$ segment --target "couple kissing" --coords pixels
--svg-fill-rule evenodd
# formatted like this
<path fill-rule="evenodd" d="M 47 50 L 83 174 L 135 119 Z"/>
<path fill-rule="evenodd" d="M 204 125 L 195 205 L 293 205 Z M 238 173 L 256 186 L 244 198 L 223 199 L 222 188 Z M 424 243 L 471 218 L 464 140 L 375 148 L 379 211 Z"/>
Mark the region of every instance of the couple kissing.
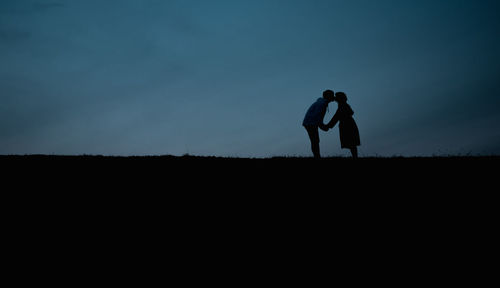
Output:
<path fill-rule="evenodd" d="M 358 127 L 353 117 L 354 112 L 347 102 L 347 95 L 343 92 L 339 92 L 335 93 L 331 90 L 327 90 L 323 92 L 323 97 L 316 100 L 316 102 L 311 105 L 307 111 L 302 124 L 305 128 L 308 134 L 311 144 L 311 149 L 315 158 L 321 158 L 320 153 L 320 146 L 319 129 L 326 131 L 333 128 L 338 122 L 341 148 L 350 149 L 353 158 L 358 158 L 357 146 L 360 146 L 360 139 Z M 330 121 L 326 125 L 323 123 L 329 102 L 338 102 L 338 109 Z"/>

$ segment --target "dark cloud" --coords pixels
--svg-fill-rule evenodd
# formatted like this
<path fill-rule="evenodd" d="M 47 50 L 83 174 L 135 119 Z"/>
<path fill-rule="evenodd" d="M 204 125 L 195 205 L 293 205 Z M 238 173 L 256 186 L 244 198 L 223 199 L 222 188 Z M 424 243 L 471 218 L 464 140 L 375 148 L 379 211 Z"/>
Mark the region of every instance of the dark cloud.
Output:
<path fill-rule="evenodd" d="M 0 6 L 0 14 L 9 15 L 30 14 L 40 12 L 46 12 L 53 9 L 62 8 L 66 7 L 65 3 L 55 1 L 51 2 L 43 2 L 39 1 L 35 2 L 31 1 L 24 1 L 4 0 L 6 1 L 1 1 Z"/>
<path fill-rule="evenodd" d="M 12 2 L 7 1 L 0 4 L 0 14 L 4 14 L 4 21 L 0 21 L 0 39 L 4 43 L 16 42 L 30 38 L 33 33 L 25 29 L 17 27 L 22 24 L 22 20 L 20 23 L 16 23 L 14 15 L 25 15 L 40 12 L 45 12 L 57 8 L 64 8 L 66 5 L 60 2 L 37 2 L 29 4 L 29 2 L 18 1 Z M 5 24 L 10 22 L 10 25 Z M 10 18 L 10 21 L 6 20 Z"/>
<path fill-rule="evenodd" d="M 24 31 L 17 29 L 9 29 L 1 27 L 0 28 L 0 39 L 3 43 L 16 42 L 18 41 L 27 39 L 31 37 L 32 33 L 28 31 Z"/>
<path fill-rule="evenodd" d="M 50 3 L 42 2 L 37 2 L 33 4 L 33 9 L 36 11 L 44 12 L 45 11 L 56 8 L 62 8 L 66 5 L 60 2 L 48 2 Z"/>

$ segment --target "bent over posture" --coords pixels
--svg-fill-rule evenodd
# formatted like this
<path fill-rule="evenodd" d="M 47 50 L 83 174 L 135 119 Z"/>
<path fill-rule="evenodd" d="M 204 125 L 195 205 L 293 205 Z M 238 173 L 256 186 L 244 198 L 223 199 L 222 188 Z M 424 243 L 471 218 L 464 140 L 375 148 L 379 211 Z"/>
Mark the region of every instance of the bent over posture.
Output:
<path fill-rule="evenodd" d="M 320 141 L 318 128 L 328 132 L 327 126 L 323 122 L 324 117 L 329 103 L 335 100 L 335 93 L 331 90 L 327 90 L 323 92 L 323 98 L 318 98 L 316 102 L 311 105 L 306 114 L 302 124 L 307 131 L 311 144 L 311 149 L 315 158 L 320 158 L 320 147 L 319 145 Z"/>

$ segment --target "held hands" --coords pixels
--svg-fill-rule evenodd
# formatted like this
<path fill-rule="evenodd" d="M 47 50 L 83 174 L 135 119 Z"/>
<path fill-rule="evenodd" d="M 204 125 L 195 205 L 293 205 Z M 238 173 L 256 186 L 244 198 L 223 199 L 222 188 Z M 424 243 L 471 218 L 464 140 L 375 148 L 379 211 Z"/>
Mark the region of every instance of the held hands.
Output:
<path fill-rule="evenodd" d="M 326 132 L 333 128 L 334 126 L 333 124 L 333 126 L 329 124 L 328 125 L 322 124 L 320 124 L 319 128 L 324 131 Z"/>

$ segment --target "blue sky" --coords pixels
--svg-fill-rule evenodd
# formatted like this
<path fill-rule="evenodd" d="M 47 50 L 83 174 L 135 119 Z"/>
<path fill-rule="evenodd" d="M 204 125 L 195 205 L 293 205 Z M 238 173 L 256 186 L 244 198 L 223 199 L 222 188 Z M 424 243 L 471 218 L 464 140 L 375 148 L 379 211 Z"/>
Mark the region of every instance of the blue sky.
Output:
<path fill-rule="evenodd" d="M 413 1 L 257 0 L 250 1 L 70 0 L 63 1 L 3 0 L 0 4 L 0 145 L 0 154 L 28 154 L 181 155 L 185 154 L 247 157 L 290 156 L 310 156 L 309 141 L 301 123 L 307 108 L 327 89 L 346 92 L 361 133 L 360 156 L 475 154 L 500 154 L 500 80 L 500 2 L 460 0 Z M 340 149 L 338 129 L 320 133 L 323 156 L 349 155 L 348 151 Z M 337 104 L 331 103 L 325 122 L 334 114 Z"/>

